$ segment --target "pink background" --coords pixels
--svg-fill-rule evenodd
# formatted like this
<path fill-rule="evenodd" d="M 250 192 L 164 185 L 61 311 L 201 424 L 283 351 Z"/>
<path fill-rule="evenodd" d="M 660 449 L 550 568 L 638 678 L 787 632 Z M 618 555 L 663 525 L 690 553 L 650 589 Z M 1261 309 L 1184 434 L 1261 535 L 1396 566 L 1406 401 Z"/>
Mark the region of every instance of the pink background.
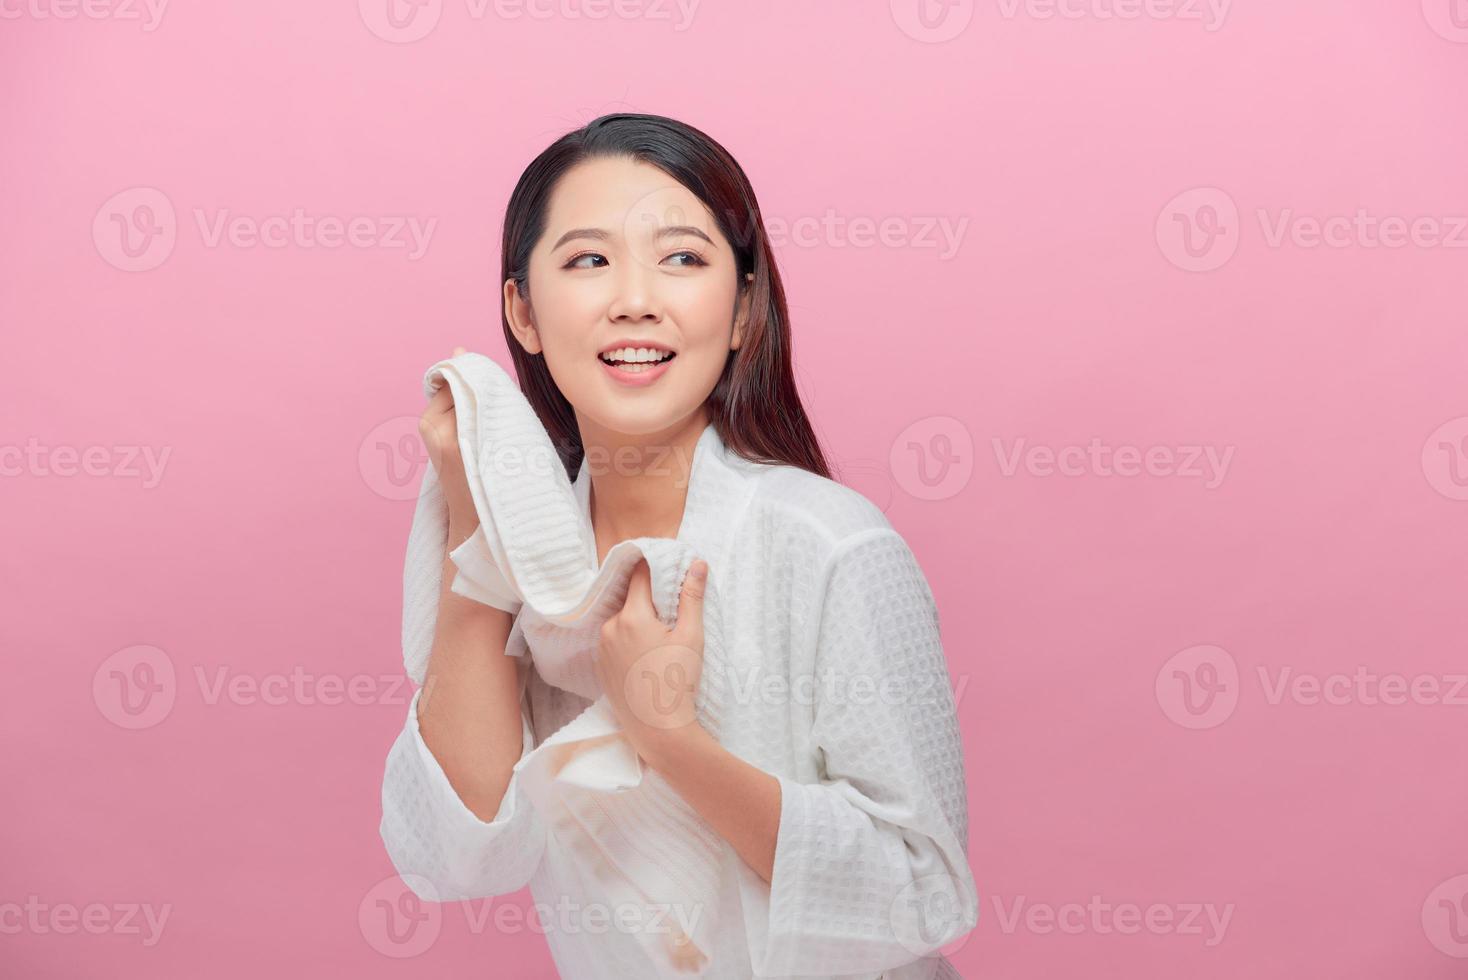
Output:
<path fill-rule="evenodd" d="M 553 976 L 543 937 L 525 927 L 496 928 L 488 902 L 431 909 L 416 946 L 393 945 L 378 899 L 396 897 L 378 830 L 383 760 L 407 710 L 399 641 L 402 557 L 421 460 L 411 449 L 423 370 L 459 343 L 507 361 L 498 320 L 499 220 L 518 173 L 550 140 L 607 110 L 678 116 L 721 139 L 751 175 L 769 222 L 891 220 L 885 243 L 822 227 L 781 244 L 803 394 L 831 456 L 911 542 L 937 595 L 968 755 L 972 857 L 984 912 L 952 957 L 966 977 L 1449 978 L 1468 972 L 1467 695 L 1462 616 L 1468 536 L 1468 249 L 1463 93 L 1468 89 L 1468 6 L 1457 0 L 1224 4 L 1073 0 L 1052 18 L 1041 0 L 955 4 L 927 28 L 903 1 L 702 2 L 684 24 L 676 6 L 632 2 L 625 17 L 513 16 L 463 0 L 430 3 L 396 36 L 379 2 L 171 4 L 151 30 L 142 6 L 61 20 L 65 0 L 14 0 L 0 29 L 3 225 L 0 236 L 3 641 L 0 973 L 30 977 Z M 312 218 L 367 219 L 361 244 L 329 248 L 303 234 L 273 248 L 209 235 L 221 210 L 255 222 L 299 208 Z M 1333 246 L 1280 219 L 1354 217 L 1436 220 L 1399 248 L 1337 223 Z M 1069 476 L 1015 446 L 1060 452 L 1092 442 L 1157 462 L 1129 477 L 1069 454 Z M 423 255 L 377 242 L 395 216 L 436 223 Z M 1154 910 L 1154 929 L 1065 907 L 1093 899 Z M 1404 676 L 1404 705 L 1352 680 L 1358 670 Z M 1182 465 L 1191 445 L 1229 460 L 1216 480 Z M 169 912 L 156 943 L 130 905 Z M 162 231 L 124 250 L 118 220 Z M 152 688 L 153 700 L 119 701 L 119 676 Z M 1336 705 L 1279 681 L 1332 682 Z M 964 229 L 954 253 L 929 228 Z M 152 481 L 142 451 L 170 454 Z M 492 903 L 529 909 L 528 890 Z M 63 475 L 92 449 L 92 471 Z"/>

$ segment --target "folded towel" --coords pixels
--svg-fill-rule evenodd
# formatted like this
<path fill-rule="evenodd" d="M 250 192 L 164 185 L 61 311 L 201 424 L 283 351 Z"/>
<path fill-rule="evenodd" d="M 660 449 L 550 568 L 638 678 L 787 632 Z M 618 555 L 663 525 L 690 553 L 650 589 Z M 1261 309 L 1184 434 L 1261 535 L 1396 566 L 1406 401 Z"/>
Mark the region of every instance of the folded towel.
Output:
<path fill-rule="evenodd" d="M 674 625 L 683 576 L 697 556 L 687 544 L 674 539 L 643 537 L 616 543 L 598 568 L 594 531 L 582 514 L 564 467 L 544 427 L 516 383 L 495 361 L 470 351 L 431 365 L 422 382 L 429 398 L 445 383 L 452 390 L 460 448 L 479 525 L 472 538 L 446 556 L 449 512 L 434 468 L 426 470 L 409 535 L 404 578 L 403 650 L 406 672 L 421 686 L 433 641 L 445 556 L 460 569 L 450 586 L 452 592 L 517 614 L 505 655 L 530 657 L 540 678 L 594 703 L 517 762 L 514 775 L 551 830 L 566 841 L 584 871 L 626 902 L 648 907 L 667 928 L 638 934 L 662 975 L 702 973 L 709 965 L 717 912 L 719 869 L 726 848 L 720 836 L 632 749 L 599 685 L 594 662 L 603 623 L 622 608 L 632 571 L 641 557 L 648 562 L 655 613 L 669 629 Z"/>

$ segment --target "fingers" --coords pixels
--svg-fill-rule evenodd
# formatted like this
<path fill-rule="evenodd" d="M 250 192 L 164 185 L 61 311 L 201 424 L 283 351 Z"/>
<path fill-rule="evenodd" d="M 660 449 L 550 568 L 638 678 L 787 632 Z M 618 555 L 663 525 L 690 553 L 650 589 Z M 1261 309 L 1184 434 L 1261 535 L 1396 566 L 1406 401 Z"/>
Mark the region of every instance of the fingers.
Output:
<path fill-rule="evenodd" d="M 702 559 L 695 559 L 691 564 L 684 577 L 682 588 L 682 596 L 698 602 L 702 601 L 705 595 L 707 580 L 708 563 Z"/>
<path fill-rule="evenodd" d="M 451 411 L 453 407 L 453 396 L 449 385 L 445 383 L 438 389 L 430 399 L 424 413 L 425 417 L 433 417 L 443 415 Z M 451 357 L 455 357 L 466 352 L 466 348 L 462 346 L 456 346 Z"/>
<path fill-rule="evenodd" d="M 452 412 L 453 406 L 453 398 L 451 388 L 446 383 L 432 395 L 423 414 L 426 419 L 433 419 Z"/>
<path fill-rule="evenodd" d="M 639 557 L 630 577 L 628 590 L 624 603 L 624 608 L 643 609 L 652 605 L 650 578 L 650 572 L 645 557 Z"/>
<path fill-rule="evenodd" d="M 702 559 L 695 559 L 684 576 L 680 595 L 674 632 L 681 635 L 686 633 L 691 636 L 701 635 L 703 628 L 703 607 L 707 584 L 708 563 Z"/>
<path fill-rule="evenodd" d="M 704 559 L 695 559 L 685 574 L 681 586 L 674 627 L 674 632 L 696 634 L 703 629 L 703 607 L 707 585 L 708 564 Z M 639 558 L 631 574 L 622 610 L 623 615 L 636 611 L 655 617 L 657 613 L 653 604 L 651 592 L 650 570 L 644 555 Z"/>
<path fill-rule="evenodd" d="M 419 418 L 418 430 L 434 469 L 441 472 L 443 468 L 445 451 L 456 451 L 457 425 L 452 389 L 445 380 L 433 393 Z M 452 356 L 457 356 L 467 350 L 462 346 L 456 346 Z"/>

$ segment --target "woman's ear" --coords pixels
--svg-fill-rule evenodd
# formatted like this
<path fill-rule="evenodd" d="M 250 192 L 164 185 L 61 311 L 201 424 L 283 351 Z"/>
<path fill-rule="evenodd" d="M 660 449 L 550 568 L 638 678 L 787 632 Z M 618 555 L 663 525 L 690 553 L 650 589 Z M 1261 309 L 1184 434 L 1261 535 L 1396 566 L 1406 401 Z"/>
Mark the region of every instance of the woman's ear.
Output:
<path fill-rule="evenodd" d="M 541 353 L 542 347 L 538 332 L 534 325 L 529 302 L 522 296 L 514 279 L 507 279 L 503 289 L 505 316 L 512 332 L 526 352 L 533 355 Z"/>

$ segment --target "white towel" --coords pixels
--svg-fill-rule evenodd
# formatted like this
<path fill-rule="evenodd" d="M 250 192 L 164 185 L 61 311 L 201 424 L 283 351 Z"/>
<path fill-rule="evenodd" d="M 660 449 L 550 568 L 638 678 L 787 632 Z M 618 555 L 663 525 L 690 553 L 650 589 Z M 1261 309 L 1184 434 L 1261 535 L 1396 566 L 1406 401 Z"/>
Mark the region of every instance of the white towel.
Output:
<path fill-rule="evenodd" d="M 638 933 L 662 975 L 686 975 L 707 970 L 717 914 L 719 865 L 725 856 L 725 843 L 656 771 L 646 766 L 625 737 L 599 684 L 593 659 L 601 625 L 621 608 L 638 557 L 648 560 L 654 608 L 664 625 L 673 627 L 683 577 L 696 555 L 688 545 L 674 539 L 643 537 L 616 543 L 598 569 L 595 539 L 547 432 L 514 380 L 491 358 L 470 351 L 431 365 L 422 381 L 429 398 L 446 382 L 453 393 L 460 449 L 480 525 L 473 538 L 455 551 L 452 592 L 518 614 L 505 655 L 529 654 L 539 676 L 594 703 L 517 762 L 514 774 L 552 831 L 566 841 L 585 874 L 601 879 L 621 901 L 646 907 L 666 929 Z M 437 474 L 430 466 L 425 473 L 409 535 L 404 578 L 403 649 L 407 673 L 421 686 L 432 646 L 447 545 L 448 511 Z"/>

